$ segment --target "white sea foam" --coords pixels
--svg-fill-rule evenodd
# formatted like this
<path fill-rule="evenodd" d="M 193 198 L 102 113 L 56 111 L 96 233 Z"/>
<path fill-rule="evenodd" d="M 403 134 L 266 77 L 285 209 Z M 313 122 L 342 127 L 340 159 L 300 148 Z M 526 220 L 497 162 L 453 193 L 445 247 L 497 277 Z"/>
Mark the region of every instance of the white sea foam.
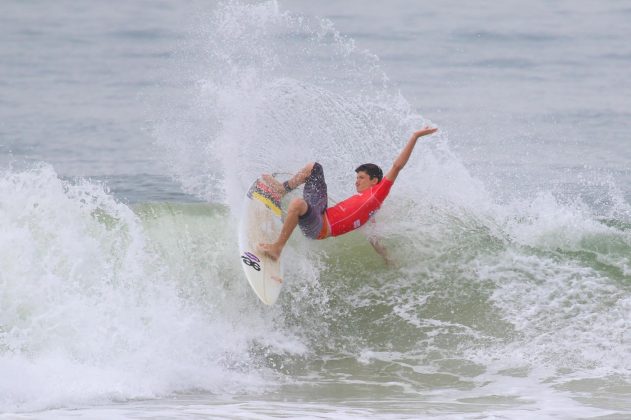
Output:
<path fill-rule="evenodd" d="M 204 389 L 209 392 L 228 393 L 272 384 L 249 353 L 255 342 L 281 352 L 302 352 L 304 348 L 288 334 L 277 331 L 267 323 L 276 315 L 243 311 L 252 296 L 244 297 L 246 284 L 228 286 L 237 274 L 224 272 L 238 270 L 238 266 L 221 261 L 233 245 L 223 223 L 217 222 L 209 226 L 182 224 L 170 231 L 169 221 L 184 215 L 162 215 L 161 226 L 157 231 L 151 226 L 160 218 L 147 218 L 145 225 L 128 206 L 114 200 L 100 185 L 85 181 L 74 183 L 60 180 L 50 166 L 42 165 L 29 170 L 3 170 L 0 176 L 1 241 L 0 308 L 0 410 L 18 411 L 132 398 L 148 398 L 194 389 Z M 214 234 L 217 241 L 208 243 L 200 240 Z"/>

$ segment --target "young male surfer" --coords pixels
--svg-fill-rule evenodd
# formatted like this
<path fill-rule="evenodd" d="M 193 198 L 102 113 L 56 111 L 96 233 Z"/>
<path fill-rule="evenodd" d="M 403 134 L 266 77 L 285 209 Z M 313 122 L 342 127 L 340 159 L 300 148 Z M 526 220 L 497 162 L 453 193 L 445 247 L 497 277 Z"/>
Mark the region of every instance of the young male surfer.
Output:
<path fill-rule="evenodd" d="M 419 138 L 436 132 L 438 128 L 427 126 L 413 133 L 384 178 L 381 168 L 371 163 L 361 165 L 355 170 L 356 174 L 355 185 L 358 193 L 328 209 L 327 187 L 322 166 L 316 162 L 309 163 L 291 178 L 282 184 L 270 175 L 263 175 L 264 179 L 281 197 L 304 183 L 303 197 L 291 199 L 283 226 L 276 242 L 269 244 L 259 243 L 259 249 L 275 260 L 279 258 L 284 247 L 295 228 L 299 225 L 305 236 L 312 239 L 323 239 L 331 236 L 335 237 L 349 232 L 365 224 L 379 208 L 389 193 L 390 189 L 397 177 L 408 161 Z M 371 239 L 371 243 L 377 252 L 388 262 L 385 250 L 376 239 Z"/>

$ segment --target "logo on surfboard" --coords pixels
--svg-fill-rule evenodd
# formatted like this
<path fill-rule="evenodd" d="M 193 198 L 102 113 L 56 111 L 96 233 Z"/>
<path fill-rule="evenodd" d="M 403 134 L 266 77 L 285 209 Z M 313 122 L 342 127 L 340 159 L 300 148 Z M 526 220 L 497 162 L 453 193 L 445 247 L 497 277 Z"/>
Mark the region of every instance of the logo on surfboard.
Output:
<path fill-rule="evenodd" d="M 248 266 L 253 268 L 254 270 L 259 271 L 261 270 L 260 264 L 260 259 L 255 255 L 249 252 L 244 252 L 244 253 L 241 257 L 244 264 Z"/>

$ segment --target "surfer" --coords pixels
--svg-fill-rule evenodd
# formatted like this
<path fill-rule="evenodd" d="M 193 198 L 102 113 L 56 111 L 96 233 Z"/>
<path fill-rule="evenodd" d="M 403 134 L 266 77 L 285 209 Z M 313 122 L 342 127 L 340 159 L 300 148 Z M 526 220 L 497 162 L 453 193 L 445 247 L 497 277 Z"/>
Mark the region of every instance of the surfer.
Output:
<path fill-rule="evenodd" d="M 358 228 L 366 223 L 379 208 L 388 195 L 391 187 L 399 174 L 408 161 L 419 138 L 436 132 L 439 128 L 427 126 L 414 132 L 384 177 L 380 167 L 371 163 L 362 164 L 355 169 L 356 175 L 355 185 L 357 193 L 349 198 L 338 203 L 331 208 L 327 208 L 328 198 L 326 185 L 322 166 L 316 162 L 309 163 L 286 182 L 281 183 L 269 174 L 262 177 L 281 197 L 304 183 L 303 197 L 291 199 L 283 226 L 276 242 L 266 244 L 260 243 L 258 248 L 274 260 L 279 258 L 284 247 L 295 228 L 299 226 L 306 237 L 313 239 L 322 239 L 342 235 Z M 370 242 L 377 252 L 389 263 L 385 249 L 376 238 L 371 238 Z"/>

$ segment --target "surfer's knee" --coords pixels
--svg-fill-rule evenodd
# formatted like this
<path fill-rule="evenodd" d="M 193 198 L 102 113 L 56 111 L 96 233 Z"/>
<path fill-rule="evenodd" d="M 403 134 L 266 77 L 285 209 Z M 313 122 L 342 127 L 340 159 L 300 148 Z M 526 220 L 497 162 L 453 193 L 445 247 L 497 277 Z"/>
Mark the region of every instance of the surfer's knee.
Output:
<path fill-rule="evenodd" d="M 302 180 L 303 183 L 311 174 L 316 163 L 317 162 L 309 162 L 302 168 L 300 172 Z"/>
<path fill-rule="evenodd" d="M 308 209 L 308 205 L 306 201 L 302 198 L 296 197 L 291 200 L 289 204 L 288 211 L 289 212 L 295 212 L 300 216 L 304 214 L 305 214 Z"/>

